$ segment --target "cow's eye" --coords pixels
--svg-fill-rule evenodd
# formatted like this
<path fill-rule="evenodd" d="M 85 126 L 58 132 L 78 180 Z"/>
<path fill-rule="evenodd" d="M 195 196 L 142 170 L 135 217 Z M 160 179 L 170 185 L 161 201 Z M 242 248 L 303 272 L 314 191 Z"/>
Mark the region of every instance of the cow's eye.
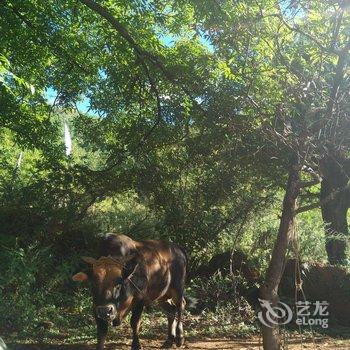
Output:
<path fill-rule="evenodd" d="M 114 287 L 113 294 L 113 295 L 116 300 L 119 296 L 120 295 L 121 285 L 117 285 Z"/>

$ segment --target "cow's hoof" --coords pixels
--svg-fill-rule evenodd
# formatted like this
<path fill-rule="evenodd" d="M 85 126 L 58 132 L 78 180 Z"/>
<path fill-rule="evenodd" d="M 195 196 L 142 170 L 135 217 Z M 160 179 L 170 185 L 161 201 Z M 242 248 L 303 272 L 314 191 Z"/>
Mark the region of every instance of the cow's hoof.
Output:
<path fill-rule="evenodd" d="M 137 345 L 133 345 L 131 348 L 131 350 L 142 350 L 142 346 L 139 344 Z"/>
<path fill-rule="evenodd" d="M 136 342 L 134 343 L 132 343 L 131 348 L 131 350 L 142 350 L 142 347 L 140 343 Z"/>
<path fill-rule="evenodd" d="M 170 348 L 172 348 L 173 344 L 174 343 L 172 339 L 167 339 L 161 346 L 161 348 L 165 349 Z"/>
<path fill-rule="evenodd" d="M 176 346 L 179 347 L 183 346 L 184 344 L 184 337 L 176 337 Z"/>

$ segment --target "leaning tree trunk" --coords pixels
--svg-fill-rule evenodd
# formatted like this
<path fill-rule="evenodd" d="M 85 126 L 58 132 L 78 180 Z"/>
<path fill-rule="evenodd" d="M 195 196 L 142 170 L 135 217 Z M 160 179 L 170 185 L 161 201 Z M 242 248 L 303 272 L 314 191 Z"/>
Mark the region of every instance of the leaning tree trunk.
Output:
<path fill-rule="evenodd" d="M 290 171 L 283 202 L 282 213 L 277 239 L 273 251 L 271 260 L 266 275 L 265 282 L 260 288 L 260 298 L 266 300 L 274 307 L 278 302 L 278 290 L 283 271 L 285 264 L 287 250 L 293 233 L 294 221 L 297 198 L 299 194 L 300 186 L 299 180 L 300 174 L 300 166 L 296 164 L 292 166 Z M 281 342 L 278 325 L 272 324 L 270 326 L 262 325 L 263 345 L 264 350 L 281 350 Z M 262 311 L 264 319 L 266 320 L 265 314 L 267 311 L 264 307 Z"/>
<path fill-rule="evenodd" d="M 348 172 L 349 160 L 338 158 L 338 159 L 333 156 L 322 160 L 322 173 L 323 179 L 321 183 L 321 190 L 320 197 L 322 216 L 325 225 L 326 241 L 326 248 L 329 264 L 345 264 L 346 260 L 346 255 L 347 243 L 345 238 L 348 234 L 347 212 L 350 205 L 350 191 L 346 188 L 349 181 Z"/>

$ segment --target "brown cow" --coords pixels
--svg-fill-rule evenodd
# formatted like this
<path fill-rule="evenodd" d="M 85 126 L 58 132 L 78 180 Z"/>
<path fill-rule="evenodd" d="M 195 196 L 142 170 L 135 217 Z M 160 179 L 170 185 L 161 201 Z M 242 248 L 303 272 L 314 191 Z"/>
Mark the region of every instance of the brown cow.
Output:
<path fill-rule="evenodd" d="M 183 345 L 184 341 L 182 321 L 182 315 L 185 307 L 184 286 L 186 277 L 187 257 L 184 251 L 175 244 L 155 240 L 135 241 L 124 235 L 108 234 L 102 241 L 99 259 L 84 257 L 83 260 L 88 263 L 90 268 L 87 272 L 80 272 L 73 276 L 73 280 L 78 281 L 90 280 L 93 297 L 93 307 L 97 328 L 97 350 L 103 350 L 109 323 L 115 326 L 119 325 L 128 312 L 132 310 L 131 325 L 133 331 L 132 350 L 141 349 L 139 338 L 140 319 L 144 306 L 155 301 L 159 303 L 166 312 L 168 320 L 168 336 L 162 347 L 167 348 L 172 347 L 175 341 L 177 346 Z"/>

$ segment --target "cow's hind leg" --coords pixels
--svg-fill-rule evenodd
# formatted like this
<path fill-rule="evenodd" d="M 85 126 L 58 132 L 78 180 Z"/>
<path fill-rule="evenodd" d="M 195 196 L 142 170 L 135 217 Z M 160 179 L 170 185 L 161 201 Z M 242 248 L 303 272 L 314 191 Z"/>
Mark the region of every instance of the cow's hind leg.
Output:
<path fill-rule="evenodd" d="M 168 333 L 166 341 L 162 344 L 161 348 L 171 348 L 173 345 L 175 341 L 176 333 L 176 324 L 177 326 L 176 319 L 176 306 L 168 302 L 162 302 L 161 306 L 166 314 L 167 315 L 168 325 Z"/>
<path fill-rule="evenodd" d="M 139 350 L 141 349 L 141 345 L 139 339 L 139 331 L 141 323 L 141 316 L 143 311 L 144 305 L 143 301 L 138 302 L 132 311 L 132 315 L 130 321 L 131 326 L 133 334 L 132 344 L 131 346 L 131 350 Z"/>
<path fill-rule="evenodd" d="M 176 305 L 177 320 L 176 327 L 176 345 L 177 347 L 181 347 L 184 343 L 184 336 L 182 320 L 183 314 L 185 307 L 186 303 L 184 298 L 185 297 L 181 296 L 178 301 Z"/>

